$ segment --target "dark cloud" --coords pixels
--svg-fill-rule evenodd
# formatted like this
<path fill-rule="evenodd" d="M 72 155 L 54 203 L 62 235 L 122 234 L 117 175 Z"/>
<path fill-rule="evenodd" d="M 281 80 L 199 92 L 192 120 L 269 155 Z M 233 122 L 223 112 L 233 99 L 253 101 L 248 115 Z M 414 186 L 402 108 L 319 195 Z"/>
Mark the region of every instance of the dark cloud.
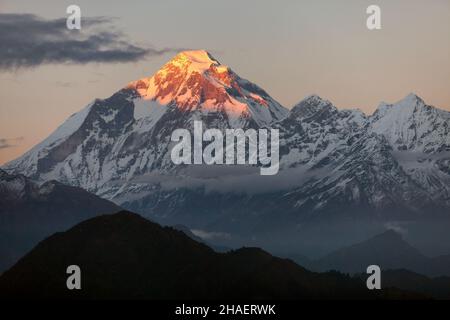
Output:
<path fill-rule="evenodd" d="M 16 146 L 18 142 L 22 141 L 25 138 L 21 137 L 17 137 L 19 138 L 14 138 L 10 139 L 6 138 L 0 138 L 0 149 L 4 149 L 14 147 Z"/>
<path fill-rule="evenodd" d="M 66 28 L 66 18 L 47 20 L 31 14 L 0 14 L 0 70 L 13 70 L 21 68 L 30 68 L 45 64 L 84 64 L 92 62 L 103 63 L 116 63 L 137 61 L 147 56 L 153 56 L 183 50 L 176 48 L 170 48 L 156 49 L 139 46 L 128 41 L 123 34 L 115 29 L 112 23 L 114 19 L 105 17 L 98 17 L 82 18 L 81 30 L 70 30 Z"/>

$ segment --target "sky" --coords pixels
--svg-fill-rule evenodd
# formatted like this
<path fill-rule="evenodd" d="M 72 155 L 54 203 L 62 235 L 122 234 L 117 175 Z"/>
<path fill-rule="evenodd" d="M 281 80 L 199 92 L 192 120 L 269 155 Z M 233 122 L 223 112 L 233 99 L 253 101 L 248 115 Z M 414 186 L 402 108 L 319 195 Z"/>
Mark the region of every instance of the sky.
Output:
<path fill-rule="evenodd" d="M 185 49 L 206 49 L 223 64 L 228 65 L 239 75 L 259 85 L 288 109 L 309 94 L 317 94 L 331 101 L 339 108 L 358 108 L 371 114 L 381 101 L 396 102 L 412 91 L 422 97 L 427 103 L 450 111 L 450 0 L 344 0 L 282 0 L 278 1 L 246 0 L 209 1 L 198 0 L 130 1 L 39 0 L 0 0 L 0 23 L 14 23 L 12 31 L 0 31 L 0 164 L 16 158 L 50 134 L 66 119 L 96 98 L 106 98 L 133 80 L 150 76 L 179 51 Z M 79 5 L 82 15 L 82 33 L 92 36 L 79 46 L 80 34 L 57 30 L 65 28 L 66 8 L 72 4 Z M 382 29 L 370 31 L 366 26 L 366 8 L 372 4 L 380 5 Z M 49 60 L 40 62 L 36 47 L 51 52 Z M 108 47 L 108 54 L 99 55 L 96 50 Z M 62 44 L 73 51 L 61 50 Z M 98 31 L 103 37 L 96 37 Z"/>

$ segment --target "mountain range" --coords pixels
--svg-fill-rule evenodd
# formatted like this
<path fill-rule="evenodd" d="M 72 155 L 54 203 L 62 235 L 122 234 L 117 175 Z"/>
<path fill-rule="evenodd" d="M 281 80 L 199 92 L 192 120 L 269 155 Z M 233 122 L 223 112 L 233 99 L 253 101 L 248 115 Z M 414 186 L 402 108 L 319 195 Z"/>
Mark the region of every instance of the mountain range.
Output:
<path fill-rule="evenodd" d="M 373 291 L 367 290 L 364 281 L 334 272 L 326 273 L 316 273 L 308 271 L 289 260 L 277 258 L 260 249 L 254 248 L 244 248 L 226 253 L 217 253 L 203 244 L 193 240 L 182 232 L 169 227 L 162 227 L 143 218 L 138 215 L 123 211 L 116 214 L 99 216 L 83 222 L 65 232 L 55 234 L 40 243 L 13 267 L 0 276 L 0 297 L 10 299 L 47 298 L 68 299 L 214 299 L 286 299 L 290 300 L 305 299 L 355 299 L 424 298 L 421 294 L 410 293 L 392 288 Z M 81 290 L 67 290 L 66 283 L 67 276 L 66 269 L 69 265 L 78 265 L 81 270 Z"/>
<path fill-rule="evenodd" d="M 150 77 L 131 82 L 109 98 L 96 100 L 68 119 L 46 139 L 19 158 L 2 167 L 8 172 L 25 175 L 39 182 L 53 180 L 84 189 L 121 206 L 166 225 L 182 224 L 190 228 L 228 236 L 272 240 L 275 235 L 299 234 L 306 224 L 336 222 L 374 221 L 381 224 L 394 221 L 448 220 L 450 210 L 450 113 L 428 105 L 417 95 L 411 93 L 395 104 L 382 103 L 371 116 L 357 110 L 342 110 L 316 95 L 309 96 L 289 110 L 285 108 L 260 87 L 240 77 L 205 51 L 182 51 Z M 261 177 L 254 165 L 236 166 L 174 165 L 170 158 L 172 131 L 179 128 L 191 130 L 196 119 L 202 121 L 204 128 L 240 128 L 244 129 L 277 128 L 280 133 L 280 172 L 275 176 Z"/>
<path fill-rule="evenodd" d="M 376 264 L 383 270 L 397 270 L 406 269 L 424 275 L 435 277 L 450 276 L 450 255 L 443 255 L 431 258 L 423 254 L 403 239 L 402 235 L 392 230 L 388 230 L 365 241 L 345 247 L 330 253 L 314 261 L 310 261 L 303 265 L 307 266 L 313 270 L 322 271 L 337 270 L 341 272 L 353 274 L 360 273 L 364 273 L 369 265 Z"/>

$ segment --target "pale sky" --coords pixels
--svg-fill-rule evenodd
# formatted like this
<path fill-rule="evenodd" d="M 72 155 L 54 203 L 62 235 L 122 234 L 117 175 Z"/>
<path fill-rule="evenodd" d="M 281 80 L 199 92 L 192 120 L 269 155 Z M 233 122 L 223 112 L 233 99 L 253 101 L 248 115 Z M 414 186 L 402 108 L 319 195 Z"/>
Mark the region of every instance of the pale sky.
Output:
<path fill-rule="evenodd" d="M 394 102 L 414 91 L 429 104 L 450 111 L 450 1 L 446 0 L 322 0 L 264 1 L 260 0 L 192 1 L 88 1 L 80 0 L 46 1 L 0 0 L 0 13 L 30 13 L 46 19 L 65 18 L 67 5 L 76 4 L 81 7 L 82 15 L 88 17 L 105 16 L 114 18 L 115 28 L 125 34 L 129 41 L 144 47 L 206 49 L 223 64 L 230 66 L 239 75 L 259 85 L 284 106 L 290 108 L 306 96 L 315 93 L 333 102 L 338 108 L 359 108 L 368 113 L 372 112 L 381 101 Z M 107 97 L 133 80 L 152 75 L 162 65 L 172 57 L 174 52 L 155 57 L 149 56 L 136 62 L 115 64 L 105 63 L 44 65 L 12 71 L 0 69 L 0 165 L 15 158 L 46 137 L 69 116 L 78 111 L 94 99 Z M 382 30 L 370 31 L 366 28 L 366 8 L 371 4 L 380 5 L 382 12 Z M 0 52 L 8 49 L 0 42 Z"/>

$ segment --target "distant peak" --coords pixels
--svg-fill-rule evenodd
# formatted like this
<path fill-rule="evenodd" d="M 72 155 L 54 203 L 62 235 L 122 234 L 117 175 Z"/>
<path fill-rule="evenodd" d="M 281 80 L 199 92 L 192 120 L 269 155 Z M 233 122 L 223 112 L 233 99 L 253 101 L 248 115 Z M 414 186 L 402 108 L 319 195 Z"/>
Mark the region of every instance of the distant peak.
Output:
<path fill-rule="evenodd" d="M 369 239 L 363 242 L 364 243 L 371 243 L 372 245 L 376 245 L 389 246 L 393 248 L 397 245 L 399 244 L 403 244 L 407 243 L 404 239 L 402 235 L 398 232 L 392 229 L 388 229 L 383 232 L 379 234 L 375 235 Z"/>
<path fill-rule="evenodd" d="M 305 102 L 317 104 L 320 103 L 331 103 L 327 100 L 322 98 L 318 95 L 317 94 L 313 94 L 304 98 L 300 103 Z"/>
<path fill-rule="evenodd" d="M 422 98 L 421 98 L 417 95 L 414 93 L 410 93 L 401 100 L 396 104 L 401 103 L 414 103 L 419 102 L 423 103 L 424 102 Z"/>
<path fill-rule="evenodd" d="M 398 232 L 392 229 L 387 229 L 386 231 L 382 233 L 375 236 L 374 235 L 374 239 L 382 239 L 399 240 L 403 240 L 403 236 Z"/>
<path fill-rule="evenodd" d="M 292 108 L 292 113 L 298 116 L 305 117 L 309 117 L 319 112 L 324 111 L 331 111 L 336 109 L 330 101 L 324 99 L 317 95 L 313 94 L 308 96 Z"/>
<path fill-rule="evenodd" d="M 381 102 L 378 107 L 374 114 L 384 115 L 388 112 L 396 110 L 403 110 L 409 113 L 413 113 L 416 107 L 424 106 L 425 104 L 424 100 L 414 93 L 410 93 L 400 100 L 396 102 L 391 104 L 392 103 Z"/>

